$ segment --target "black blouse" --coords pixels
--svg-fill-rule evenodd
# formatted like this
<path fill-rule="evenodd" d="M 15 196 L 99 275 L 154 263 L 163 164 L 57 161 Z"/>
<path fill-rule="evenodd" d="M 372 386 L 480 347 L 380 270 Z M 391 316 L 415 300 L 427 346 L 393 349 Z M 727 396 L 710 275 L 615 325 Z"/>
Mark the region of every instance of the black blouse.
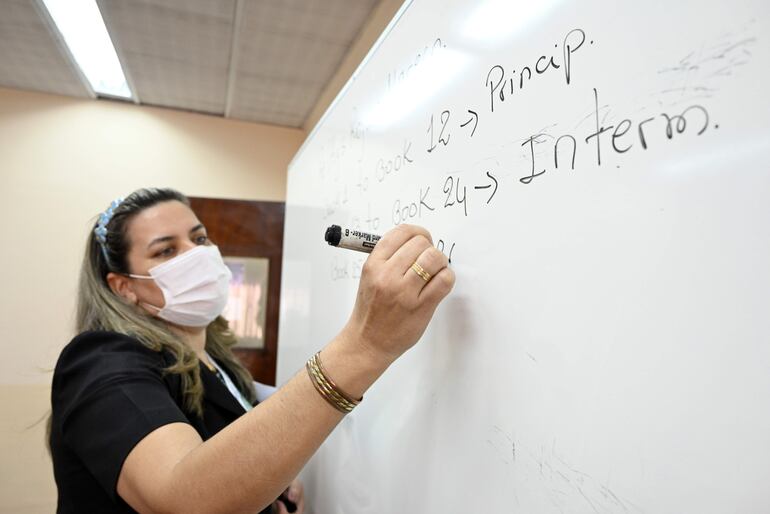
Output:
<path fill-rule="evenodd" d="M 202 418 L 184 409 L 180 375 L 162 374 L 162 369 L 173 363 L 173 356 L 165 352 L 152 351 L 130 336 L 114 332 L 93 331 L 79 334 L 62 350 L 55 368 L 52 386 L 52 408 L 51 447 L 55 479 L 58 490 L 57 513 L 136 513 L 117 493 L 117 482 L 124 460 L 136 444 L 152 431 L 168 423 L 181 422 L 191 425 L 205 441 L 243 414 L 245 410 L 213 372 L 201 363 L 201 377 L 204 390 Z M 220 366 L 234 379 L 223 363 L 217 361 Z"/>

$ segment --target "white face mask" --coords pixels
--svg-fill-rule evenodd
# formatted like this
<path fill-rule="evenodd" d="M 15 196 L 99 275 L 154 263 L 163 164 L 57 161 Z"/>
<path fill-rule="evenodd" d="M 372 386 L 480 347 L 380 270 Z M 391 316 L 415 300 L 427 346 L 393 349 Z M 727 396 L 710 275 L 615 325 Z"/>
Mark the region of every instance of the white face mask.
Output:
<path fill-rule="evenodd" d="M 128 274 L 129 277 L 154 280 L 163 293 L 165 304 L 163 308 L 144 303 L 158 312 L 157 316 L 174 324 L 191 327 L 204 327 L 214 320 L 222 311 L 227 303 L 231 273 L 225 264 L 217 247 L 213 245 L 200 245 L 148 270 L 150 276 Z"/>

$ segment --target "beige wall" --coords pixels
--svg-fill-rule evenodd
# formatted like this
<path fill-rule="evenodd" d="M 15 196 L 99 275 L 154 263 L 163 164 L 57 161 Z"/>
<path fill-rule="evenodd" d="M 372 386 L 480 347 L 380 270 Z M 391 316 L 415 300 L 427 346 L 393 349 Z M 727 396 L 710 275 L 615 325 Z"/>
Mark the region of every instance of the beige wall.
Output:
<path fill-rule="evenodd" d="M 144 186 L 169 186 L 195 196 L 283 201 L 285 196 L 287 166 L 305 136 L 304 131 L 235 121 L 215 117 L 114 102 L 83 100 L 0 88 L 0 288 L 0 343 L 3 357 L 0 364 L 0 513 L 55 512 L 55 493 L 50 462 L 43 446 L 43 422 L 28 430 L 49 409 L 50 372 L 60 351 L 73 335 L 72 325 L 77 275 L 85 239 L 95 217 L 111 200 Z"/>

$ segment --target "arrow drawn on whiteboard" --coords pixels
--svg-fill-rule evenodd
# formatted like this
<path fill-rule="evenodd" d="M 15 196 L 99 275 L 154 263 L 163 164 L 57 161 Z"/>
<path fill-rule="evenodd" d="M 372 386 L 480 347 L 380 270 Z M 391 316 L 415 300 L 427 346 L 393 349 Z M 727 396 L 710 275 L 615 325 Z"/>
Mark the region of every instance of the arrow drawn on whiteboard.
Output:
<path fill-rule="evenodd" d="M 472 115 L 470 119 L 464 123 L 459 126 L 464 127 L 470 123 L 470 122 L 475 120 L 472 131 L 470 137 L 473 137 L 475 131 L 478 124 L 478 115 L 475 111 L 468 109 L 467 111 Z"/>
<path fill-rule="evenodd" d="M 498 182 L 496 178 L 487 170 L 486 175 L 494 182 L 494 190 L 489 198 L 486 203 L 489 204 L 492 199 L 495 195 L 497 191 L 498 187 Z M 492 188 L 493 184 L 489 184 L 482 186 L 474 186 L 474 189 L 478 190 Z"/>

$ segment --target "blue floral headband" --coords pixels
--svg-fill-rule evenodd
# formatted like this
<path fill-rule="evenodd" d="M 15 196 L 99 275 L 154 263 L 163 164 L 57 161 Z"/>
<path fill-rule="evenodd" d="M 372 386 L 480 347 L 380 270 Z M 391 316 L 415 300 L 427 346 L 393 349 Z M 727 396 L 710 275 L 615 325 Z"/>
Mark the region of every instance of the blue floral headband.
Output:
<path fill-rule="evenodd" d="M 106 261 L 109 263 L 109 258 L 107 254 L 106 246 L 107 226 L 113 216 L 114 212 L 123 201 L 125 199 L 121 197 L 111 202 L 108 208 L 99 216 L 96 228 L 93 230 L 96 238 L 100 244 L 101 249 Z"/>

